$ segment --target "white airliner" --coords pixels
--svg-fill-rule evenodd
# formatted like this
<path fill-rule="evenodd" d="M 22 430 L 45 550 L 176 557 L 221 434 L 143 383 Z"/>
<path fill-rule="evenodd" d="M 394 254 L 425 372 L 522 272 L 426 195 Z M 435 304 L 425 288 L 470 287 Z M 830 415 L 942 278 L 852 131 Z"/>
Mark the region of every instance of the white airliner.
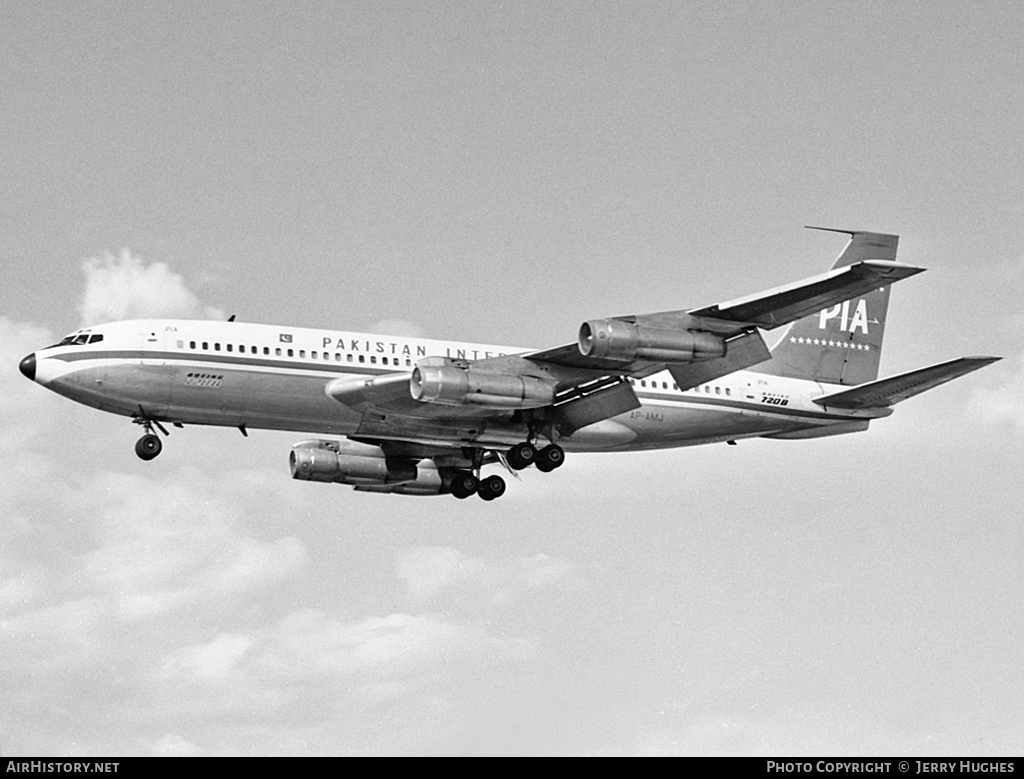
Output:
<path fill-rule="evenodd" d="M 629 451 L 735 441 L 742 438 L 807 439 L 866 430 L 871 420 L 892 414 L 892 405 L 1001 358 L 965 357 L 885 379 L 876 379 L 891 285 L 924 269 L 896 262 L 897 235 L 836 230 L 852 237 L 830 272 L 752 296 L 702 308 L 609 318 L 582 323 L 577 343 L 541 350 L 221 321 L 142 320 L 84 328 L 21 360 L 20 369 L 27 378 L 80 403 L 130 418 L 146 430 L 135 446 L 139 457 L 148 461 L 160 454 L 165 426 L 193 424 L 288 430 L 339 436 L 345 440 L 310 439 L 292 446 L 290 472 L 297 479 L 353 485 L 356 490 L 413 495 L 449 494 L 492 500 L 506 491 L 501 475 L 481 476 L 483 466 L 498 463 L 514 472 L 532 465 L 544 473 L 561 466 L 566 452 Z M 790 325 L 770 352 L 760 331 Z"/>

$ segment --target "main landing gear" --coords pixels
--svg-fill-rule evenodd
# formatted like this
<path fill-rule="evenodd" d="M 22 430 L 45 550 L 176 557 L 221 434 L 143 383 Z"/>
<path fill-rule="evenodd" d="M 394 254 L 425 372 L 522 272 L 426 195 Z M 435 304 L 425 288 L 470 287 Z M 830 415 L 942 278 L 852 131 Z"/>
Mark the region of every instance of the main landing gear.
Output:
<path fill-rule="evenodd" d="M 461 500 L 476 494 L 485 501 L 490 501 L 502 496 L 506 490 L 506 484 L 502 476 L 494 475 L 484 478 L 479 475 L 484 456 L 484 450 L 475 450 L 473 458 L 473 470 L 460 470 L 453 475 L 450 486 L 451 495 Z M 540 472 L 550 472 L 561 466 L 565 458 L 564 450 L 554 443 L 538 450 L 531 442 L 523 442 L 512 447 L 506 452 L 504 459 L 511 471 L 520 471 L 534 464 Z"/>
<path fill-rule="evenodd" d="M 460 471 L 453 478 L 451 485 L 451 494 L 458 499 L 465 499 L 475 493 L 483 500 L 490 501 L 502 496 L 506 490 L 506 484 L 502 476 L 494 475 L 480 479 L 468 471 Z"/>
<path fill-rule="evenodd" d="M 506 484 L 503 478 L 497 475 L 486 477 L 481 477 L 480 472 L 485 456 L 484 450 L 478 449 L 472 451 L 472 471 L 466 470 L 457 471 L 452 477 L 450 488 L 451 493 L 459 500 L 467 498 L 475 493 L 482 499 L 486 501 L 494 500 L 504 494 L 506 490 Z"/>
<path fill-rule="evenodd" d="M 540 472 L 550 472 L 561 466 L 564 461 L 564 450 L 556 444 L 549 445 L 539 450 L 530 442 L 524 442 L 510 448 L 506 454 L 506 459 L 510 467 L 514 470 L 523 470 L 533 463 Z"/>

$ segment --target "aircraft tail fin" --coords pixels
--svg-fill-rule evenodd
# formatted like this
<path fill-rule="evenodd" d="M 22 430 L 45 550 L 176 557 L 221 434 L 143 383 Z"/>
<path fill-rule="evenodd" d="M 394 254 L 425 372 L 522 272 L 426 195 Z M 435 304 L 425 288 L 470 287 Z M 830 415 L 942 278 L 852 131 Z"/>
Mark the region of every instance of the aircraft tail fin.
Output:
<path fill-rule="evenodd" d="M 757 373 L 813 380 L 826 383 L 845 385 L 858 385 L 877 379 L 891 285 L 884 285 L 872 291 L 794 322 L 788 327 L 780 341 L 771 350 L 771 359 L 750 369 Z M 895 261 L 899 236 L 865 231 L 836 230 L 831 228 L 809 228 L 849 234 L 851 239 L 833 265 L 833 269 L 847 266 L 865 260 Z"/>

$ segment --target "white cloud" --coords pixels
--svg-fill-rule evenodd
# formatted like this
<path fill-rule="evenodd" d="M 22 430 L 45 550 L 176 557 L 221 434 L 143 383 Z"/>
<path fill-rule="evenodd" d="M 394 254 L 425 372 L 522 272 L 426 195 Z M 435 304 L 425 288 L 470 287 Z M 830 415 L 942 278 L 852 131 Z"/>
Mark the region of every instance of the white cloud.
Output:
<path fill-rule="evenodd" d="M 207 752 L 193 742 L 175 733 L 163 735 L 157 742 L 148 743 L 148 751 L 155 756 L 177 757 L 206 756 Z"/>
<path fill-rule="evenodd" d="M 183 674 L 205 680 L 216 680 L 224 678 L 235 668 L 253 642 L 246 636 L 239 634 L 221 634 L 209 643 L 187 646 L 175 651 L 165 660 L 161 673 L 167 679 Z"/>
<path fill-rule="evenodd" d="M 444 589 L 484 576 L 486 568 L 482 560 L 470 558 L 455 549 L 442 547 L 421 547 L 409 550 L 399 555 L 398 562 L 398 574 L 405 582 L 411 594 L 418 599 L 427 599 Z"/>
<path fill-rule="evenodd" d="M 40 428 L 48 429 L 49 410 L 55 406 L 52 395 L 39 386 L 31 384 L 19 371 L 18 366 L 21 359 L 38 349 L 53 343 L 55 339 L 49 329 L 0 317 L 0 395 L 3 399 L 0 409 L 0 452 L 19 452 L 34 439 L 40 435 Z M 2 481 L 9 482 L 12 477 L 8 472 Z"/>
<path fill-rule="evenodd" d="M 482 590 L 496 601 L 508 601 L 524 593 L 557 584 L 575 587 L 585 586 L 585 581 L 577 575 L 573 564 L 541 553 L 530 557 L 515 557 L 498 560 L 487 560 L 470 557 L 457 550 L 444 547 L 420 547 L 405 551 L 398 556 L 398 575 L 405 582 L 410 594 L 421 600 L 429 599 L 442 591 L 460 587 Z"/>
<path fill-rule="evenodd" d="M 28 605 L 38 591 L 23 573 L 20 577 L 0 580 L 0 614 L 9 611 L 15 611 Z M 10 566 L 3 565 L 2 570 L 11 570 Z"/>
<path fill-rule="evenodd" d="M 434 665 L 469 655 L 512 657 L 521 655 L 529 649 L 526 643 L 493 637 L 481 626 L 452 622 L 430 614 L 417 615 L 395 614 L 349 622 L 334 621 L 321 611 L 309 609 L 296 612 L 281 622 L 270 662 L 284 675 L 314 671 L 329 675 L 371 674 L 375 679 L 401 677 L 424 672 Z"/>
<path fill-rule="evenodd" d="M 172 271 L 162 262 L 146 263 L 125 248 L 115 256 L 110 253 L 87 259 L 81 264 L 86 277 L 86 287 L 80 308 L 83 323 L 88 325 L 127 319 L 155 317 L 205 318 L 224 318 L 223 312 L 219 309 L 202 305 L 198 298 L 186 285 L 182 276 Z"/>
<path fill-rule="evenodd" d="M 245 507 L 258 504 L 262 496 L 246 489 L 237 494 L 221 480 L 204 478 L 199 472 L 187 468 L 164 483 L 119 473 L 101 473 L 90 478 L 91 489 L 81 502 L 93 524 L 97 547 L 85 556 L 82 571 L 88 581 L 113 600 L 121 617 L 131 620 L 149 618 L 166 611 L 204 604 L 222 606 L 235 598 L 269 589 L 299 575 L 309 563 L 305 545 L 292 535 L 267 541 L 251 537 L 244 526 Z"/>
<path fill-rule="evenodd" d="M 1003 426 L 1024 434 L 1024 356 L 1020 356 L 1014 361 L 1007 360 L 1008 366 L 1002 373 L 1005 378 L 1001 382 L 993 384 L 981 384 L 975 387 L 969 405 L 970 410 L 988 424 Z"/>

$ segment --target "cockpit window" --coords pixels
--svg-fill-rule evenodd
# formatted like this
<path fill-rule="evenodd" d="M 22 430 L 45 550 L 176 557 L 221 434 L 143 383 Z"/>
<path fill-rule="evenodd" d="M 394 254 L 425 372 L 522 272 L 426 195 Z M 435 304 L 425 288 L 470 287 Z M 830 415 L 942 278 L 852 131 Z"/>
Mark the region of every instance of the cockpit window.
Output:
<path fill-rule="evenodd" d="M 103 340 L 103 334 L 91 334 L 88 332 L 75 332 L 65 337 L 52 347 L 72 345 L 85 345 L 99 342 Z"/>

